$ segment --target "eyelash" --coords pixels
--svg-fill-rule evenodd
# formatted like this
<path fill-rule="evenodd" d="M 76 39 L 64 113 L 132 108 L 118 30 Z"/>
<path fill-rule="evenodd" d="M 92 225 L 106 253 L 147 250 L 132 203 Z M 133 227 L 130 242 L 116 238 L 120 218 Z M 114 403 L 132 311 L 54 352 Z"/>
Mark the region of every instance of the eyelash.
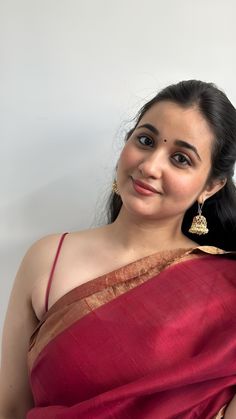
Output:
<path fill-rule="evenodd" d="M 190 166 L 192 165 L 191 162 L 184 154 L 180 153 L 175 153 L 175 156 L 178 155 L 184 158 L 186 163 L 184 164 L 175 160 L 175 163 L 179 164 L 177 165 L 185 166 L 186 164 Z M 145 135 L 139 135 L 141 136 L 137 136 L 138 141 L 141 146 L 145 147 L 149 147 L 150 145 L 151 144 L 143 144 L 140 140 L 141 138 L 145 138 L 152 142 L 152 144 L 155 142 L 152 139 Z M 153 147 L 153 144 L 152 146 L 150 147 Z"/>

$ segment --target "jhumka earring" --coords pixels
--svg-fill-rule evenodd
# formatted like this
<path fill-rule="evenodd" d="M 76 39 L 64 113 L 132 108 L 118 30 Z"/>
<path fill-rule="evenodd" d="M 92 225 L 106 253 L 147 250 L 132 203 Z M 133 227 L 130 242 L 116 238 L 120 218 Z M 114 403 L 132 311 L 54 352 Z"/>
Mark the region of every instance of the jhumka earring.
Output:
<path fill-rule="evenodd" d="M 198 215 L 193 218 L 192 224 L 189 230 L 187 230 L 191 233 L 199 235 L 203 235 L 208 233 L 209 231 L 209 229 L 207 227 L 207 222 L 206 218 L 202 215 L 202 208 L 204 203 L 200 204 L 198 202 Z"/>
<path fill-rule="evenodd" d="M 117 182 L 118 181 L 114 180 L 112 186 L 112 190 L 115 194 L 119 195 L 119 190 L 118 189 Z"/>

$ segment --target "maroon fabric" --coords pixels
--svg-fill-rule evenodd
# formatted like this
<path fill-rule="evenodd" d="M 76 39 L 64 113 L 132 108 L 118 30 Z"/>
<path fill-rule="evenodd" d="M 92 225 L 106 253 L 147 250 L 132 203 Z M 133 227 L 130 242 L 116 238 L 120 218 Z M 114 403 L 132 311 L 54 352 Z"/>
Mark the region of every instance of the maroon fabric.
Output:
<path fill-rule="evenodd" d="M 223 405 L 231 399 L 236 391 L 236 261 L 225 256 L 208 256 L 171 266 L 153 278 L 98 308 L 72 324 L 49 342 L 40 353 L 33 365 L 30 377 L 35 406 L 27 415 L 27 419 L 109 419 L 131 419 L 175 419 L 212 419 Z"/>

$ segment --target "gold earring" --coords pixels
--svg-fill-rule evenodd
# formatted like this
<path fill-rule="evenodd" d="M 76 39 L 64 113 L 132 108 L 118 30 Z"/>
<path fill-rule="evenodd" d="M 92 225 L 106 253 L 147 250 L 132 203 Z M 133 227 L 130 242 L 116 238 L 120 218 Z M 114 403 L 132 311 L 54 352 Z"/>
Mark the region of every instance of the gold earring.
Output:
<path fill-rule="evenodd" d="M 112 190 L 115 194 L 119 195 L 119 190 L 118 189 L 117 182 L 118 181 L 114 180 L 112 186 Z"/>
<path fill-rule="evenodd" d="M 204 201 L 201 205 L 198 201 L 198 215 L 193 218 L 192 224 L 189 230 L 188 231 L 193 234 L 202 235 L 206 234 L 210 231 L 209 230 L 207 227 L 207 222 L 206 218 L 202 215 L 202 209 Z"/>

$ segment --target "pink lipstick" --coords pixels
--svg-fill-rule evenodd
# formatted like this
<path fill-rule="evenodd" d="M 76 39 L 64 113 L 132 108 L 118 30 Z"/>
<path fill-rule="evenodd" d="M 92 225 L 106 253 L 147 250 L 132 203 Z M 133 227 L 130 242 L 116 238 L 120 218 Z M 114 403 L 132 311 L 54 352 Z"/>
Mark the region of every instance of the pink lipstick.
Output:
<path fill-rule="evenodd" d="M 133 186 L 136 192 L 137 192 L 143 195 L 148 196 L 153 195 L 159 193 L 157 190 L 150 185 L 144 183 L 138 180 L 131 179 L 133 180 Z"/>

